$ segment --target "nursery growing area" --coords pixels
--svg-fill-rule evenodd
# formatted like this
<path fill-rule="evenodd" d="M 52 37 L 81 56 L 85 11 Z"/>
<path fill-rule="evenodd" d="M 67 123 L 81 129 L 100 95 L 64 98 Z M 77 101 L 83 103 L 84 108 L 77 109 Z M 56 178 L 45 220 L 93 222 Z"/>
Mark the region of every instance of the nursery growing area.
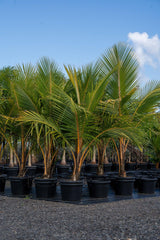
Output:
<path fill-rule="evenodd" d="M 87 185 L 90 198 L 107 198 L 109 188 L 114 189 L 116 195 L 132 195 L 134 187 L 139 193 L 153 194 L 160 184 L 159 162 L 160 158 L 160 132 L 159 121 L 160 85 L 158 81 L 152 81 L 142 88 L 140 83 L 138 63 L 131 47 L 123 43 L 119 43 L 106 51 L 95 63 L 76 69 L 70 66 L 64 66 L 65 74 L 59 69 L 56 63 L 46 58 L 41 59 L 36 66 L 26 65 L 4 68 L 0 72 L 0 168 L 1 192 L 5 192 L 5 180 L 9 179 L 12 195 L 23 196 L 31 194 L 33 180 L 37 198 L 48 199 L 55 197 L 57 185 L 61 188 L 62 201 L 81 201 L 83 185 Z"/>

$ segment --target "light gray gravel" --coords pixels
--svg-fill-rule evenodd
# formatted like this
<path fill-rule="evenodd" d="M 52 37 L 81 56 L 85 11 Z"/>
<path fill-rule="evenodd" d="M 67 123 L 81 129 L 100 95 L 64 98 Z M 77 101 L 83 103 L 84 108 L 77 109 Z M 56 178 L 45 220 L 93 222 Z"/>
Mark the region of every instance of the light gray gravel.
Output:
<path fill-rule="evenodd" d="M 129 240 L 160 240 L 160 197 L 156 197 L 141 199 L 124 200 L 120 201 L 87 205 L 80 205 L 65 203 L 21 198 L 17 198 L 2 196 L 0 196 L 0 240 Z"/>

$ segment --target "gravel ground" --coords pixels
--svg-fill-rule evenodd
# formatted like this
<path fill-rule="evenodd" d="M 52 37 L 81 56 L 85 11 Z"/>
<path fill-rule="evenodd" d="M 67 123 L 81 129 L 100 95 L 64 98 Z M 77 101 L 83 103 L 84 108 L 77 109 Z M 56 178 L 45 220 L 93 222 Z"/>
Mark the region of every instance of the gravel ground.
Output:
<path fill-rule="evenodd" d="M 83 205 L 72 204 L 68 203 L 39 200 L 23 198 L 16 198 L 4 196 L 0 196 L 0 240 L 160 240 L 160 197 L 156 197 L 140 199 L 124 200 L 120 201 L 95 204 Z"/>

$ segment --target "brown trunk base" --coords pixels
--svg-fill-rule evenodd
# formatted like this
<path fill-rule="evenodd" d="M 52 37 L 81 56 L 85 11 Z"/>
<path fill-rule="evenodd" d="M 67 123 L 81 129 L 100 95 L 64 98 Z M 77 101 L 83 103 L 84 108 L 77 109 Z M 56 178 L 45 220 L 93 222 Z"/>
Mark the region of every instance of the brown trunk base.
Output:
<path fill-rule="evenodd" d="M 122 177 L 127 177 L 126 172 L 127 171 L 120 171 L 119 176 Z"/>
<path fill-rule="evenodd" d="M 97 174 L 100 175 L 104 175 L 104 171 L 103 166 L 98 166 L 98 169 Z"/>
<path fill-rule="evenodd" d="M 159 167 L 159 162 L 157 162 L 156 165 L 156 169 L 160 168 Z"/>

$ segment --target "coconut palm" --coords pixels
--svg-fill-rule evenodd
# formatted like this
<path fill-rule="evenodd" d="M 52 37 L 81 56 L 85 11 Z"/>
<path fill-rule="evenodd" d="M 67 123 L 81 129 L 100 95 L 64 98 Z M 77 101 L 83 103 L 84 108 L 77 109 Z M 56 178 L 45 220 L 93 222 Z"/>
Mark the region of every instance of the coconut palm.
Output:
<path fill-rule="evenodd" d="M 73 171 L 72 178 L 75 182 L 79 178 L 82 165 L 91 147 L 95 141 L 97 141 L 98 137 L 102 135 L 107 138 L 115 137 L 120 135 L 124 136 L 133 137 L 131 133 L 126 129 L 112 127 L 106 129 L 102 129 L 99 124 L 99 117 L 95 111 L 98 106 L 100 101 L 104 95 L 107 84 L 111 75 L 116 69 L 112 69 L 108 74 L 103 77 L 99 75 L 99 66 L 97 65 L 94 66 L 90 65 L 77 70 L 69 66 L 65 68 L 68 75 L 68 80 L 65 88 L 54 83 L 53 84 L 53 91 L 47 96 L 45 96 L 46 105 L 49 110 L 49 112 L 42 111 L 38 113 L 34 111 L 24 111 L 19 120 L 25 122 L 33 122 L 36 124 L 44 125 L 48 127 L 53 134 L 54 132 L 55 139 L 63 139 L 71 151 L 74 163 L 74 167 Z"/>
<path fill-rule="evenodd" d="M 140 123 L 142 123 L 148 114 L 150 114 L 154 112 L 156 105 L 160 99 L 160 90 L 159 85 L 155 85 L 151 88 L 146 90 L 138 96 L 139 91 L 138 70 L 138 63 L 135 56 L 134 52 L 131 47 L 123 43 L 118 43 L 120 44 L 115 45 L 104 54 L 100 60 L 101 68 L 101 72 L 102 76 L 104 76 L 113 69 L 117 66 L 116 71 L 110 76 L 110 80 L 108 85 L 106 89 L 106 101 L 109 101 L 113 103 L 113 107 L 116 112 L 116 118 L 117 126 L 130 129 L 134 135 L 137 134 L 137 138 L 142 132 L 140 128 Z M 112 138 L 114 143 L 118 158 L 119 166 L 119 176 L 126 176 L 125 167 L 125 154 L 129 141 L 126 137 L 121 136 L 117 139 Z"/>
<path fill-rule="evenodd" d="M 14 110 L 13 103 L 10 97 L 11 95 L 11 87 L 10 89 L 11 84 L 15 79 L 16 75 L 16 71 L 15 68 L 11 67 L 5 67 L 7 68 L 3 68 L 0 72 L 0 110 L 1 114 L 0 119 L 0 140 L 1 138 L 0 145 L 0 162 L 2 159 L 2 157 L 5 149 L 8 144 L 8 139 L 12 138 L 11 137 L 8 133 L 11 126 L 9 120 L 2 117 L 5 115 L 11 116 Z M 12 149 L 10 147 L 10 154 L 11 156 L 10 161 L 10 165 L 14 164 L 13 163 L 12 153 L 13 153 Z"/>
<path fill-rule="evenodd" d="M 148 134 L 147 133 L 148 140 L 147 144 L 145 146 L 146 152 L 147 150 L 148 155 L 153 162 L 156 163 L 156 168 L 159 168 L 160 156 L 160 128 L 159 126 L 160 122 L 160 118 L 159 113 L 155 113 L 157 114 L 149 118 L 148 121 L 148 126 L 146 126 L 146 130 Z"/>
<path fill-rule="evenodd" d="M 53 84 L 54 90 L 47 98 L 45 95 L 45 101 L 47 101 L 50 109 L 50 114 L 38 114 L 34 112 L 25 112 L 21 119 L 24 121 L 32 121 L 44 124 L 53 129 L 57 133 L 57 137 L 63 138 L 66 143 L 71 150 L 74 162 L 73 179 L 77 180 L 80 174 L 80 170 L 83 162 L 87 154 L 88 147 L 84 147 L 86 143 L 91 141 L 91 136 L 97 131 L 93 126 L 93 120 L 90 114 L 94 108 L 94 104 L 98 104 L 100 98 L 103 94 L 101 90 L 106 88 L 107 81 L 108 77 L 106 77 L 96 84 L 97 76 L 96 68 L 88 67 L 84 69 L 76 71 L 76 69 L 69 66 L 65 68 L 69 78 L 67 83 L 64 89 L 56 84 Z"/>
<path fill-rule="evenodd" d="M 30 137 L 30 131 L 31 125 L 29 124 L 17 124 L 16 120 L 19 115 L 20 111 L 24 110 L 25 109 L 32 110 L 36 111 L 36 106 L 34 103 L 34 96 L 35 98 L 34 89 L 34 85 L 35 75 L 34 68 L 30 65 L 25 65 L 27 66 L 22 65 L 22 67 L 18 66 L 15 70 L 16 74 L 14 79 L 10 79 L 10 84 L 9 88 L 10 96 L 8 100 L 10 104 L 11 111 L 3 113 L 3 117 L 6 121 L 7 119 L 7 129 L 9 133 L 6 139 L 10 147 L 11 151 L 11 159 L 13 156 L 13 152 L 19 164 L 19 176 L 24 176 L 25 172 L 25 168 L 26 162 L 28 158 L 29 153 L 28 149 L 28 145 Z M 21 148 L 21 152 L 19 157 L 17 145 L 20 140 Z"/>

